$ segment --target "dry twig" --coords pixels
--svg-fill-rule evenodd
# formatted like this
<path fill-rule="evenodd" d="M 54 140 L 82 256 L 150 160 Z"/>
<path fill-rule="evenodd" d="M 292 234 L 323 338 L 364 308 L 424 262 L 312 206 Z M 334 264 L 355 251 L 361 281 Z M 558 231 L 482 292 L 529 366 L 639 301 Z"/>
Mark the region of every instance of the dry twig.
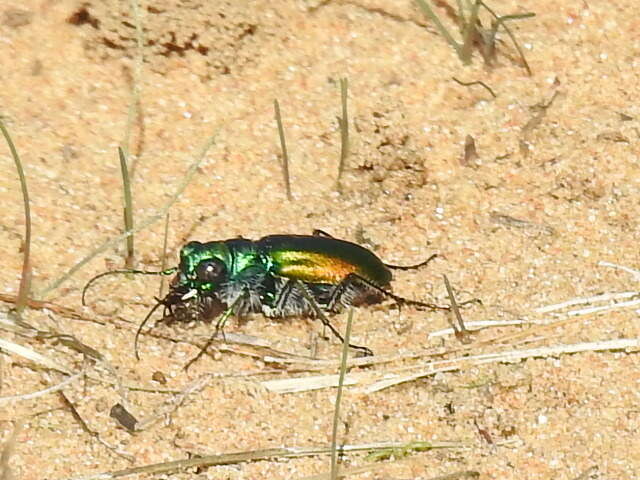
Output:
<path fill-rule="evenodd" d="M 217 455 L 208 455 L 195 458 L 174 461 L 129 468 L 127 469 L 75 477 L 69 480 L 109 480 L 142 473 L 151 474 L 180 472 L 190 468 L 203 468 L 220 465 L 226 465 L 275 459 L 280 458 L 297 458 L 329 454 L 331 449 L 327 447 L 285 447 L 281 448 L 264 449 Z M 339 448 L 340 454 L 395 448 L 402 448 L 407 443 L 399 442 L 379 442 L 367 444 L 344 445 Z M 461 442 L 430 442 L 431 449 L 467 449 L 472 445 Z"/>

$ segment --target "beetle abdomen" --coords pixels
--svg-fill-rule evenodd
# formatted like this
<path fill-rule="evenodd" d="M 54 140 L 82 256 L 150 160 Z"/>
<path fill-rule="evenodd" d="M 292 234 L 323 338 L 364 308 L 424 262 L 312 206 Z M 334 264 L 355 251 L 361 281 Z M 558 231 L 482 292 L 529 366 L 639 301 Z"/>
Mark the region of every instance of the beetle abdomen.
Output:
<path fill-rule="evenodd" d="M 381 287 L 388 286 L 392 277 L 390 271 L 378 257 L 368 250 L 356 244 L 338 239 L 318 236 L 300 235 L 270 235 L 257 241 L 263 251 L 272 261 L 272 274 L 311 283 L 338 284 L 350 274 L 354 273 Z"/>

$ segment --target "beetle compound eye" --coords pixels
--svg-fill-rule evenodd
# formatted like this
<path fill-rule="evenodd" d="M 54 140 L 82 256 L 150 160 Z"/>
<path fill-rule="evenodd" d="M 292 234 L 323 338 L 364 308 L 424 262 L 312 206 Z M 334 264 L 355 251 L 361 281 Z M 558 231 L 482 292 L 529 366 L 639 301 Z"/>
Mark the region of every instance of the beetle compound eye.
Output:
<path fill-rule="evenodd" d="M 196 275 L 196 279 L 200 282 L 208 283 L 213 282 L 219 282 L 224 275 L 225 269 L 224 264 L 220 260 L 214 259 L 208 259 L 210 260 L 205 260 L 199 263 L 195 271 Z"/>

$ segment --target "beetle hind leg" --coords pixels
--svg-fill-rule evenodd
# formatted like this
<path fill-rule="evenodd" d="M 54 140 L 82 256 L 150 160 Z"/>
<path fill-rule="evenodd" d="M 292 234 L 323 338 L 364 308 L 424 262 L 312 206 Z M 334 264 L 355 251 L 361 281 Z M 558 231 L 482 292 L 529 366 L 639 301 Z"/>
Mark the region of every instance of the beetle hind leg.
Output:
<path fill-rule="evenodd" d="M 450 306 L 442 306 L 430 303 L 413 300 L 398 296 L 369 280 L 355 273 L 349 273 L 335 288 L 331 300 L 328 306 L 329 310 L 340 308 L 340 305 L 363 304 L 369 298 L 374 301 L 370 301 L 367 303 L 376 303 L 385 297 L 391 298 L 399 305 L 409 305 L 421 309 L 425 309 L 433 311 L 441 310 L 448 311 L 452 310 Z M 360 297 L 350 298 L 350 289 L 360 293 Z M 361 302 L 356 304 L 355 300 Z"/>
<path fill-rule="evenodd" d="M 311 317 L 315 317 L 315 311 L 301 293 L 299 288 L 293 280 L 278 279 L 274 291 L 271 296 L 272 300 L 267 302 L 263 301 L 262 308 L 262 313 L 269 318 L 283 318 L 296 316 Z"/>
<path fill-rule="evenodd" d="M 312 236 L 321 237 L 331 238 L 335 238 L 330 234 L 323 230 L 319 229 L 314 229 L 312 232 Z"/>
<path fill-rule="evenodd" d="M 327 310 L 333 313 L 338 313 L 347 307 L 354 306 L 370 305 L 380 303 L 388 292 L 380 287 L 374 286 L 373 283 L 366 281 L 358 275 L 353 273 L 348 275 L 339 283 L 331 288 L 329 297 L 327 300 Z"/>
<path fill-rule="evenodd" d="M 344 344 L 344 338 L 341 334 L 331 323 L 325 314 L 326 306 L 322 300 L 326 298 L 329 299 L 335 287 L 330 285 L 318 284 L 307 284 L 297 280 L 291 279 L 287 279 L 278 289 L 278 294 L 272 307 L 267 307 L 263 306 L 263 311 L 265 315 L 273 317 L 304 316 L 318 318 L 322 323 L 326 327 Z M 363 353 L 366 357 L 374 354 L 369 348 L 353 344 L 349 344 L 348 346 Z"/>

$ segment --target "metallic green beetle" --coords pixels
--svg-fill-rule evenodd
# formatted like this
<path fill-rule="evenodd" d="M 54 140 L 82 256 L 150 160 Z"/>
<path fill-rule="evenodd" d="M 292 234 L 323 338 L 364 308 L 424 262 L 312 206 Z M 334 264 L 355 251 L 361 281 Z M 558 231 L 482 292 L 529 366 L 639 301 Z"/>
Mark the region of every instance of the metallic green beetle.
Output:
<path fill-rule="evenodd" d="M 128 271 L 107 272 L 92 279 L 85 288 L 102 275 L 125 272 L 170 275 L 175 274 L 168 294 L 155 305 L 141 325 L 136 336 L 136 356 L 138 335 L 146 322 L 157 308 L 164 306 L 164 319 L 179 322 L 200 320 L 211 321 L 217 317 L 216 333 L 231 315 L 242 316 L 252 313 L 259 313 L 272 318 L 281 318 L 294 316 L 318 318 L 343 342 L 343 337 L 330 323 L 326 315 L 340 312 L 344 307 L 378 303 L 388 296 L 399 304 L 431 310 L 450 310 L 450 306 L 443 306 L 406 299 L 391 293 L 392 269 L 407 270 L 422 267 L 431 261 L 436 255 L 419 264 L 405 267 L 387 264 L 366 248 L 351 242 L 332 237 L 317 229 L 313 235 L 270 235 L 255 241 L 239 238 L 203 243 L 195 241 L 189 242 L 181 249 L 179 266 L 160 272 Z M 368 355 L 372 354 L 368 348 L 354 345 L 349 345 Z"/>

